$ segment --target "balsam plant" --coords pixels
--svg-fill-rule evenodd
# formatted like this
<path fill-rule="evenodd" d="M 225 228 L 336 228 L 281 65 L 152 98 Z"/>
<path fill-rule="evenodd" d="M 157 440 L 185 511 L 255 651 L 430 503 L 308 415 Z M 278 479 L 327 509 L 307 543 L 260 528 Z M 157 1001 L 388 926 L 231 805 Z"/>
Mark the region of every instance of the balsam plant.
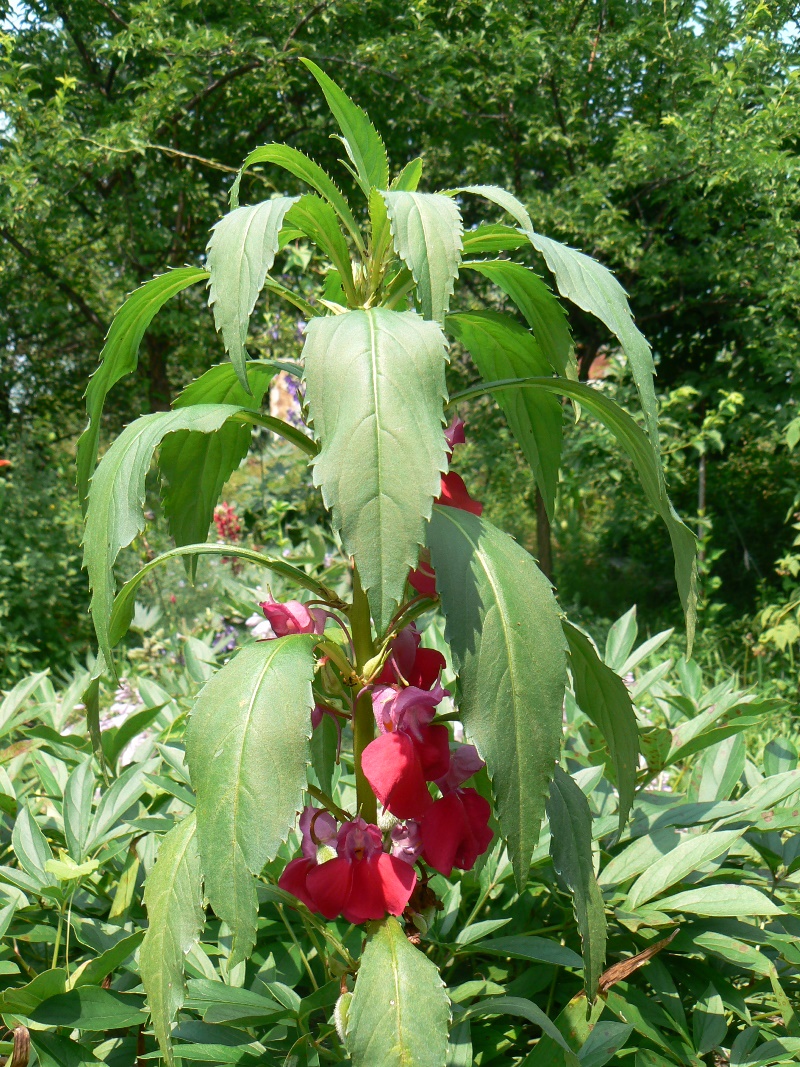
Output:
<path fill-rule="evenodd" d="M 228 937 L 227 978 L 235 987 L 257 941 L 260 900 L 272 899 L 301 912 L 309 944 L 341 986 L 334 1017 L 340 1038 L 354 1064 L 443 1066 L 452 1060 L 451 1006 L 442 976 L 426 953 L 426 936 L 441 907 L 436 877 L 483 863 L 493 839 L 503 843 L 518 892 L 523 893 L 546 815 L 554 867 L 571 892 L 582 943 L 586 997 L 596 998 L 606 955 L 606 919 L 592 859 L 591 815 L 585 794 L 560 763 L 568 671 L 577 701 L 595 725 L 619 802 L 615 830 L 622 833 L 634 800 L 640 739 L 629 693 L 583 632 L 568 623 L 535 559 L 488 521 L 448 463 L 465 430 L 455 412 L 487 392 L 500 405 L 552 517 L 555 504 L 565 397 L 609 427 L 634 463 L 647 498 L 667 526 L 691 643 L 694 602 L 694 537 L 670 506 L 661 469 L 651 352 L 613 275 L 592 259 L 535 231 L 525 206 L 503 189 L 487 185 L 421 193 L 422 161 L 415 158 L 392 177 L 382 140 L 366 115 L 315 65 L 307 61 L 340 128 L 346 167 L 363 202 L 355 210 L 328 174 L 293 146 L 266 145 L 249 154 L 231 190 L 231 211 L 213 227 L 206 268 L 184 267 L 152 280 L 133 293 L 116 316 L 86 396 L 90 422 L 78 446 L 79 487 L 86 511 L 85 556 L 100 654 L 85 702 L 98 757 L 97 687 L 132 619 L 137 586 L 155 565 L 182 556 L 191 573 L 203 553 L 241 558 L 298 587 L 298 599 L 262 602 L 275 637 L 243 647 L 206 682 L 192 709 L 184 741 L 195 809 L 164 836 L 143 893 L 150 924 L 140 951 L 140 967 L 154 1032 L 167 1063 L 174 1063 L 171 1030 L 186 998 L 184 963 L 211 910 Z M 204 543 L 223 486 L 246 454 L 253 426 L 269 429 L 304 452 L 351 570 L 348 588 L 331 588 L 317 574 L 239 546 Z M 181 393 L 170 412 L 143 415 L 124 430 L 95 466 L 103 401 L 110 387 L 135 368 L 139 343 L 152 318 L 172 295 L 207 282 L 210 305 L 230 361 L 211 368 Z M 644 428 L 600 391 L 576 381 L 573 348 L 563 305 L 535 270 L 496 254 L 528 249 L 549 272 L 560 295 L 601 320 L 624 351 L 638 390 Z M 247 358 L 248 321 L 262 290 L 296 307 L 307 321 L 301 366 Z M 115 592 L 114 568 L 118 555 L 145 527 L 145 478 L 155 456 L 163 482 L 164 512 L 176 545 Z M 330 266 L 313 301 L 270 274 L 282 248 L 297 239 L 312 242 Z M 270 381 L 279 370 L 303 377 L 308 432 L 260 412 Z M 256 163 L 281 169 L 311 191 L 239 206 L 242 177 Z M 455 309 L 463 272 L 483 278 L 508 296 L 519 314 Z M 448 397 L 448 351 L 455 342 L 471 356 L 479 381 Z M 448 657 L 421 644 L 422 622 L 440 613 L 456 683 L 447 692 L 440 679 Z M 528 1013 L 572 1065 L 577 1057 L 545 1013 L 526 1000 Z M 461 211 L 467 204 L 512 221 L 464 228 Z M 364 925 L 365 948 L 359 961 L 342 943 L 347 924 Z M 261 877 L 278 864 L 277 886 Z"/>

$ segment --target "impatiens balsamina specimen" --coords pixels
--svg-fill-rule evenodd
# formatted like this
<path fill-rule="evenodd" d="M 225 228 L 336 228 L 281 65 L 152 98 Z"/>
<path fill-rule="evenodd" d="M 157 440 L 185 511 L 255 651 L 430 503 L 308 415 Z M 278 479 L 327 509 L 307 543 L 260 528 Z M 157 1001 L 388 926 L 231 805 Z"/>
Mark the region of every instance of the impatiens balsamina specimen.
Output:
<path fill-rule="evenodd" d="M 138 952 L 153 1030 L 169 1065 L 174 1062 L 172 1030 L 185 999 L 185 956 L 204 929 L 204 900 L 224 933 L 226 981 L 235 987 L 259 939 L 259 903 L 272 902 L 303 925 L 328 982 L 340 981 L 343 992 L 322 1058 L 363 1067 L 445 1066 L 451 1012 L 434 962 L 414 946 L 431 931 L 442 894 L 460 900 L 453 882 L 488 854 L 510 864 L 521 900 L 547 805 L 554 863 L 572 893 L 583 937 L 587 996 L 594 997 L 606 948 L 602 896 L 594 880 L 589 808 L 583 792 L 559 762 L 568 666 L 576 701 L 598 726 L 619 798 L 619 830 L 625 825 L 637 784 L 638 732 L 628 692 L 582 633 L 566 621 L 548 580 L 522 546 L 490 522 L 451 461 L 467 435 L 453 408 L 486 393 L 500 406 L 551 518 L 556 505 L 565 397 L 605 425 L 631 457 L 651 505 L 667 526 L 691 637 L 694 590 L 694 537 L 670 507 L 660 462 L 652 358 L 617 281 L 595 261 L 536 232 L 526 207 L 507 191 L 488 185 L 421 193 L 422 160 L 413 159 L 392 177 L 383 142 L 367 116 L 313 63 L 305 61 L 339 125 L 351 200 L 325 171 L 296 148 L 272 143 L 251 152 L 230 190 L 231 210 L 214 226 L 205 266 L 180 267 L 146 283 L 119 309 L 87 393 L 89 423 L 78 447 L 78 484 L 86 512 L 85 553 L 99 653 L 84 705 L 96 708 L 97 687 L 133 617 L 137 588 L 155 566 L 181 556 L 193 575 L 208 554 L 267 569 L 274 584 L 252 639 L 222 664 L 192 699 L 184 740 L 192 790 L 175 797 L 175 825 L 163 838 L 144 890 L 150 927 Z M 246 455 L 253 426 L 275 433 L 308 460 L 341 554 L 298 564 L 246 547 L 233 506 L 217 503 L 226 482 Z M 171 411 L 146 414 L 123 431 L 96 463 L 105 394 L 136 365 L 138 342 L 167 299 L 203 281 L 230 361 L 212 367 L 177 397 Z M 624 353 L 639 395 L 644 429 L 603 393 L 578 381 L 566 312 L 541 275 L 545 268 L 561 295 L 600 319 Z M 303 342 L 302 366 L 247 356 L 249 318 L 263 289 L 295 310 Z M 145 528 L 146 472 L 157 457 L 166 519 L 176 547 L 153 560 L 116 593 L 114 567 L 119 553 Z M 325 280 L 315 295 L 270 273 L 283 248 L 299 241 L 320 253 L 309 278 Z M 263 413 L 262 403 L 277 373 L 294 378 L 300 413 L 285 421 Z M 275 197 L 239 207 L 241 179 L 255 165 L 268 168 Z M 476 384 L 448 398 L 447 367 L 455 345 L 463 367 L 471 358 Z M 361 960 L 346 924 L 367 924 Z M 506 223 L 474 221 L 480 204 Z M 462 273 L 469 276 L 468 300 L 457 308 Z M 487 306 L 508 311 L 475 310 L 477 298 L 494 288 Z M 533 260 L 531 266 L 496 255 L 516 251 Z M 205 543 L 213 520 L 223 543 Z M 274 184 L 279 168 L 286 176 L 286 193 Z"/>

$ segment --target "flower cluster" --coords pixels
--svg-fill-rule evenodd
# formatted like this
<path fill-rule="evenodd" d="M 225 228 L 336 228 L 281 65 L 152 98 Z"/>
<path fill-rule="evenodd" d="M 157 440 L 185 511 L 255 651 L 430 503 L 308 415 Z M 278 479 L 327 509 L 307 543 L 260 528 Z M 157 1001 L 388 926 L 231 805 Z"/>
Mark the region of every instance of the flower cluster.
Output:
<path fill-rule="evenodd" d="M 222 502 L 214 508 L 213 518 L 220 540 L 236 543 L 240 540 L 241 532 L 241 524 L 234 506 L 226 502 Z"/>

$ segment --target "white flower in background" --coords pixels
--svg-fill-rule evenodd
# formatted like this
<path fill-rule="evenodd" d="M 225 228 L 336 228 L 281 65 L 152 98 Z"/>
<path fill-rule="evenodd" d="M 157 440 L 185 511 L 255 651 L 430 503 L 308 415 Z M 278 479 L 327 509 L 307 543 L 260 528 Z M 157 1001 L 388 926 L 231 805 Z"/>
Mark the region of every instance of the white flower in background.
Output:
<path fill-rule="evenodd" d="M 276 636 L 269 622 L 261 615 L 254 614 L 245 621 L 245 625 L 250 628 L 254 637 L 259 640 L 268 639 L 272 639 Z"/>

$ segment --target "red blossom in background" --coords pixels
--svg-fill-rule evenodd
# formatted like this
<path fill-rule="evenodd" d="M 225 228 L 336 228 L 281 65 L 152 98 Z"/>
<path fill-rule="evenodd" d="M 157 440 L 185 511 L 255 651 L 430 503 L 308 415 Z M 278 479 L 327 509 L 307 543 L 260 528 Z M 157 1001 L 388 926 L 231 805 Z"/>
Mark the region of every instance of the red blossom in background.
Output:
<path fill-rule="evenodd" d="M 240 541 L 241 531 L 241 524 L 234 506 L 226 502 L 222 502 L 214 508 L 213 519 L 220 539 L 234 543 Z"/>

